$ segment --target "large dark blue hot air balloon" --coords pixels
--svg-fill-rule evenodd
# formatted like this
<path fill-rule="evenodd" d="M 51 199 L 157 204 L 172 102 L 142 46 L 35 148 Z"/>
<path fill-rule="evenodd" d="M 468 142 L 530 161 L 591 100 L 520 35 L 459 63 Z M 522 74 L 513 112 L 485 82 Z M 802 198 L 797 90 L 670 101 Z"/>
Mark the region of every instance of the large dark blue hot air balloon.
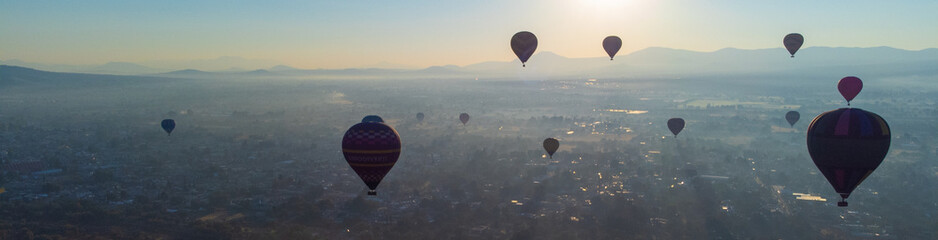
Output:
<path fill-rule="evenodd" d="M 469 121 L 470 117 L 467 113 L 461 113 L 459 116 L 460 121 L 465 125 Z"/>
<path fill-rule="evenodd" d="M 669 129 L 674 135 L 675 138 L 680 132 L 681 132 L 685 125 L 685 123 L 684 119 L 680 118 L 672 118 L 668 120 L 667 125 Z"/>
<path fill-rule="evenodd" d="M 380 116 L 374 115 L 368 115 L 363 118 L 361 122 L 363 123 L 368 122 L 377 122 L 382 123 L 384 122 L 382 118 Z"/>
<path fill-rule="evenodd" d="M 161 127 L 167 132 L 168 136 L 172 134 L 171 133 L 174 129 L 176 125 L 174 120 L 172 119 L 163 119 L 161 123 Z"/>
<path fill-rule="evenodd" d="M 796 111 L 791 111 L 787 112 L 785 117 L 788 122 L 793 128 L 793 124 L 795 124 L 800 118 L 800 113 Z"/>
<path fill-rule="evenodd" d="M 622 45 L 622 42 L 620 38 L 616 36 L 608 36 L 603 40 L 602 44 L 605 51 L 606 51 L 610 58 L 611 61 L 615 55 L 620 49 Z"/>
<path fill-rule="evenodd" d="M 838 205 L 844 207 L 848 205 L 845 199 L 849 197 L 850 193 L 880 165 L 887 154 L 890 144 L 890 130 L 886 121 L 877 114 L 856 108 L 842 108 L 820 114 L 814 119 L 807 130 L 807 145 L 809 153 L 815 164 L 842 198 Z"/>
<path fill-rule="evenodd" d="M 425 116 L 426 115 L 422 112 L 420 112 L 416 114 L 416 119 L 417 117 L 418 122 L 422 122 L 424 120 Z"/>
<path fill-rule="evenodd" d="M 544 148 L 547 152 L 551 159 L 552 159 L 552 155 L 558 150 L 560 145 L 559 141 L 555 138 L 548 138 L 543 141 L 543 146 Z"/>
<path fill-rule="evenodd" d="M 378 122 L 363 122 L 355 125 L 348 129 L 344 136 L 342 143 L 342 150 L 345 158 L 351 167 L 360 177 L 369 188 L 368 195 L 377 195 L 375 190 L 383 178 L 391 169 L 397 161 L 401 151 L 401 140 L 396 130 L 386 124 Z"/>
<path fill-rule="evenodd" d="M 529 58 L 533 55 L 537 47 L 538 42 L 536 37 L 532 32 L 523 31 L 515 34 L 511 39 L 510 45 L 513 51 L 522 63 L 524 67 Z"/>
<path fill-rule="evenodd" d="M 794 58 L 794 54 L 798 51 L 803 44 L 804 42 L 804 38 L 801 34 L 797 33 L 791 33 L 787 35 L 786 35 L 783 40 L 783 44 L 789 52 L 790 53 L 792 58 Z"/>

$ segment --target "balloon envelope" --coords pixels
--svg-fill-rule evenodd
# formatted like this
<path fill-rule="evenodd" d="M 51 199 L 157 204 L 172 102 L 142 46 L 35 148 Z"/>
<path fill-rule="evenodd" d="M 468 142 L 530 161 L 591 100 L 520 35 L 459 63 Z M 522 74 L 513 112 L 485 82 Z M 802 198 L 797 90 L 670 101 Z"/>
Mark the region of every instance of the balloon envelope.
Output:
<path fill-rule="evenodd" d="M 368 115 L 363 118 L 361 122 L 363 123 L 368 122 L 377 122 L 382 123 L 384 122 L 382 118 L 380 116 L 374 115 Z"/>
<path fill-rule="evenodd" d="M 166 131 L 169 136 L 174 129 L 176 125 L 174 120 L 172 119 L 163 119 L 161 123 L 161 127 Z"/>
<path fill-rule="evenodd" d="M 854 99 L 862 89 L 863 85 L 861 80 L 858 78 L 853 76 L 849 76 L 841 79 L 838 83 L 838 89 L 839 91 L 848 103 Z"/>
<path fill-rule="evenodd" d="M 885 120 L 876 114 L 856 108 L 842 108 L 818 115 L 809 126 L 807 133 L 807 145 L 810 156 L 818 168 L 843 199 L 837 206 L 847 206 L 845 199 L 849 197 L 850 193 L 880 165 L 887 154 L 891 140 L 889 127 Z"/>
<path fill-rule="evenodd" d="M 547 152 L 551 159 L 554 153 L 558 150 L 559 146 L 559 142 L 557 139 L 553 138 L 548 138 L 543 141 L 543 146 L 544 148 Z"/>
<path fill-rule="evenodd" d="M 804 40 L 803 36 L 801 34 L 797 33 L 793 33 L 786 35 L 783 40 L 784 45 L 791 55 L 792 59 L 794 56 L 795 52 L 797 52 L 803 44 Z"/>
<path fill-rule="evenodd" d="M 622 42 L 620 38 L 616 36 L 609 36 L 604 39 L 602 44 L 604 49 L 609 56 L 611 61 L 615 55 L 620 49 L 622 45 Z"/>
<path fill-rule="evenodd" d="M 416 119 L 417 117 L 418 122 L 422 122 L 423 121 L 425 117 L 424 113 L 421 112 L 416 114 Z"/>
<path fill-rule="evenodd" d="M 685 125 L 685 121 L 681 118 L 670 118 L 667 123 L 668 127 L 675 137 L 681 132 Z"/>
<path fill-rule="evenodd" d="M 537 47 L 538 42 L 536 37 L 533 33 L 525 31 L 515 33 L 511 39 L 510 45 L 513 51 L 522 63 L 524 67 L 524 65 L 533 54 Z"/>
<path fill-rule="evenodd" d="M 459 117 L 460 121 L 465 125 L 468 121 L 470 118 L 470 116 L 466 113 L 461 113 Z"/>
<path fill-rule="evenodd" d="M 369 195 L 376 195 L 375 190 L 383 178 L 391 169 L 397 161 L 401 151 L 402 144 L 399 136 L 396 130 L 386 124 L 378 122 L 363 122 L 355 125 L 348 129 L 343 138 L 342 143 L 342 148 L 343 154 L 346 160 L 351 167 L 360 177 L 369 188 Z"/>
<path fill-rule="evenodd" d="M 788 122 L 793 128 L 793 126 L 800 118 L 800 113 L 796 111 L 788 111 L 790 112 L 786 113 L 785 117 Z"/>

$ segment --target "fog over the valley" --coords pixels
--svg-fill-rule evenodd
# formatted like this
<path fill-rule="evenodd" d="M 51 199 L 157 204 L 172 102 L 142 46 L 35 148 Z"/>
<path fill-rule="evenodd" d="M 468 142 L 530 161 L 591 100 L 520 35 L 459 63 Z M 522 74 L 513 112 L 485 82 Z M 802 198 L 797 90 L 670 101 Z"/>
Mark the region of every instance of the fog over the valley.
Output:
<path fill-rule="evenodd" d="M 724 49 L 709 53 L 652 47 L 615 58 L 568 58 L 545 51 L 534 55 L 523 69 L 517 60 L 418 68 L 297 69 L 274 61 L 229 58 L 181 63 L 119 63 L 79 66 L 41 64 L 2 59 L 0 75 L 0 238 L 217 239 L 888 239 L 938 239 L 937 139 L 938 49 L 911 51 L 886 47 L 866 48 L 806 47 L 792 59 L 784 49 Z M 804 134 L 815 115 L 848 106 L 837 91 L 837 81 L 848 75 L 863 79 L 863 90 L 849 106 L 877 113 L 889 123 L 893 137 L 886 160 L 851 194 L 849 208 L 836 207 L 839 197 L 808 155 Z M 343 157 L 341 142 L 346 130 L 367 115 L 378 115 L 398 132 L 403 143 L 400 159 L 372 195 Z M 665 125 L 673 117 L 686 119 L 686 128 L 675 138 Z M 548 137 L 560 140 L 559 150 L 549 159 L 540 144 Z M 175 119 L 175 129 L 169 137 L 159 125 L 162 119 Z M 800 111 L 800 120 L 791 127 L 784 117 L 789 110 Z M 461 112 L 472 116 L 464 126 L 457 118 Z"/>

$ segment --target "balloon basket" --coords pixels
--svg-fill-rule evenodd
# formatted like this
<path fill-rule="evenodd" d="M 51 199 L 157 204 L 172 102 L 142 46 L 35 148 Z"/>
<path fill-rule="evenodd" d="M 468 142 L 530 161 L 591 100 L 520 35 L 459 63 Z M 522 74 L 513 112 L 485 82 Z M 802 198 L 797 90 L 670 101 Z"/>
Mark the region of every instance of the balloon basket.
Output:
<path fill-rule="evenodd" d="M 837 204 L 837 206 L 842 207 L 847 207 L 848 205 L 848 203 L 847 202 L 842 200 L 841 202 L 840 200 Z"/>
<path fill-rule="evenodd" d="M 377 192 L 373 190 L 369 190 L 367 194 L 367 195 L 376 196 L 377 194 Z"/>

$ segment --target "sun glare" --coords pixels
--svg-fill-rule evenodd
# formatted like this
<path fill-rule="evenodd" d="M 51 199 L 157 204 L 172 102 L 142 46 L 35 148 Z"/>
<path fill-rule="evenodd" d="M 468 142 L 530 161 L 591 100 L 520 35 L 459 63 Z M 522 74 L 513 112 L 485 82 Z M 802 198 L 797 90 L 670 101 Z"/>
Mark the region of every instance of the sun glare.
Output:
<path fill-rule="evenodd" d="M 597 19 L 609 19 L 620 18 L 626 15 L 637 14 L 642 11 L 636 11 L 643 6 L 640 1 L 628 0 L 621 1 L 611 0 L 580 0 L 576 1 L 570 1 L 557 5 L 564 10 L 574 12 L 581 17 L 590 16 Z"/>
<path fill-rule="evenodd" d="M 597 7 L 615 7 L 627 5 L 631 3 L 633 1 L 623 0 L 580 0 L 581 4 L 591 5 Z"/>
<path fill-rule="evenodd" d="M 611 0 L 581 0 L 575 2 L 583 10 L 591 12 L 601 16 L 610 16 L 614 14 L 622 14 L 625 12 L 633 12 L 630 10 L 638 7 L 638 1 L 622 0 L 623 1 Z"/>

